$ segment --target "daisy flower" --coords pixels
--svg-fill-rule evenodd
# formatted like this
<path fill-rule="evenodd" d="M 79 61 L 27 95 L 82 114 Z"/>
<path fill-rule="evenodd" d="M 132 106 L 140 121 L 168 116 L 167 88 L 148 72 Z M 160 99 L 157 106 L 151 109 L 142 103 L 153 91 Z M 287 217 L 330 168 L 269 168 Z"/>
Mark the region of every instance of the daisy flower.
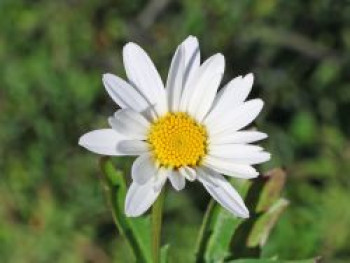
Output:
<path fill-rule="evenodd" d="M 159 74 L 150 58 L 143 49 L 134 43 L 127 43 L 123 49 L 123 60 L 128 82 L 112 74 L 103 74 L 103 83 L 109 95 L 121 109 L 108 119 L 111 128 L 91 131 L 83 135 L 78 144 L 97 154 L 113 156 L 138 156 L 133 164 L 131 173 L 132 181 L 125 200 L 125 213 L 129 216 L 140 216 L 154 203 L 168 179 L 175 190 L 183 190 L 187 181 L 199 181 L 214 199 L 230 212 L 239 217 L 245 218 L 249 217 L 249 212 L 240 196 L 224 176 L 248 179 L 258 177 L 258 172 L 251 166 L 271 159 L 269 154 L 258 146 L 249 144 L 268 137 L 265 133 L 254 131 L 241 131 L 241 129 L 252 123 L 263 107 L 263 101 L 259 99 L 246 100 L 253 83 L 253 75 L 240 76 L 233 79 L 218 92 L 219 87 L 224 71 L 225 63 L 223 54 L 215 54 L 200 64 L 200 53 L 197 39 L 191 35 L 179 45 L 172 59 L 165 87 Z"/>

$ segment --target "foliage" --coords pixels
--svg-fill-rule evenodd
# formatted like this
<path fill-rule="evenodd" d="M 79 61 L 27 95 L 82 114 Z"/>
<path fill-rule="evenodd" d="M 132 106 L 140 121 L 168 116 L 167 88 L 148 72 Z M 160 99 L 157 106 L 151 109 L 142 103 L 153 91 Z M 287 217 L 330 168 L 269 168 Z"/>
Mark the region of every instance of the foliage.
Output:
<path fill-rule="evenodd" d="M 276 224 L 282 213 L 288 204 L 287 200 L 280 198 L 280 195 L 284 186 L 285 179 L 285 175 L 283 171 L 279 169 L 274 169 L 265 175 L 251 182 L 234 179 L 231 180 L 239 191 L 241 195 L 245 196 L 245 200 L 251 212 L 250 218 L 246 220 L 234 217 L 217 203 L 211 200 L 205 213 L 202 225 L 198 235 L 198 241 L 194 256 L 197 263 L 208 262 L 235 262 L 234 259 L 250 262 L 273 262 L 277 259 L 260 259 L 262 250 L 268 238 L 271 231 Z M 132 249 L 135 260 L 141 263 L 154 262 L 158 262 L 159 235 L 157 235 L 160 226 L 158 219 L 153 220 L 154 216 L 153 211 L 158 206 L 153 206 L 152 211 L 152 218 L 151 223 L 149 217 L 142 217 L 138 219 L 129 218 L 124 215 L 122 205 L 125 201 L 126 188 L 124 175 L 115 170 L 111 161 L 107 158 L 103 157 L 101 160 L 101 168 L 103 175 L 101 179 L 105 190 L 106 195 L 115 223 L 120 231 L 126 239 Z M 170 244 L 163 247 L 161 255 L 161 262 L 164 263 L 168 262 Z M 149 239 L 150 235 L 157 248 L 152 257 L 150 254 L 151 249 L 148 245 L 151 243 Z M 156 228 L 157 233 L 150 233 L 150 224 L 156 223 Z M 317 258 L 308 260 L 294 261 L 296 262 L 317 262 Z M 158 198 L 159 202 L 163 202 L 163 198 Z M 288 262 L 283 260 L 278 260 L 278 262 Z M 141 224 L 142 228 L 136 226 Z"/>
<path fill-rule="evenodd" d="M 237 75 L 254 71 L 256 79 L 252 97 L 262 97 L 266 104 L 264 113 L 257 122 L 258 127 L 270 135 L 264 146 L 273 153 L 272 161 L 260 168 L 263 172 L 274 167 L 284 167 L 288 176 L 284 195 L 291 202 L 261 252 L 268 262 L 275 258 L 294 260 L 320 255 L 330 262 L 348 262 L 350 258 L 350 213 L 348 207 L 349 194 L 350 150 L 349 142 L 350 128 L 349 118 L 350 94 L 349 72 L 350 28 L 350 5 L 344 0 L 291 1 L 267 0 L 230 1 L 222 0 L 205 1 L 167 0 L 147 2 L 138 0 L 98 1 L 65 0 L 57 1 L 1 0 L 0 5 L 0 172 L 0 259 L 4 262 L 132 262 L 131 250 L 114 226 L 105 202 L 98 179 L 99 169 L 96 156 L 81 150 L 77 145 L 78 136 L 89 130 L 107 126 L 106 119 L 116 108 L 102 87 L 101 73 L 112 72 L 124 77 L 121 56 L 122 45 L 131 40 L 140 44 L 150 53 L 165 79 L 171 57 L 178 43 L 191 33 L 200 39 L 203 58 L 215 52 L 222 52 L 226 58 L 225 82 Z M 209 198 L 198 184 L 191 184 L 180 194 L 170 191 L 166 201 L 164 237 L 172 244 L 169 248 L 170 262 L 190 262 L 194 260 L 191 253 L 196 247 L 196 235 Z M 113 160 L 125 178 L 129 178 L 130 158 Z"/>

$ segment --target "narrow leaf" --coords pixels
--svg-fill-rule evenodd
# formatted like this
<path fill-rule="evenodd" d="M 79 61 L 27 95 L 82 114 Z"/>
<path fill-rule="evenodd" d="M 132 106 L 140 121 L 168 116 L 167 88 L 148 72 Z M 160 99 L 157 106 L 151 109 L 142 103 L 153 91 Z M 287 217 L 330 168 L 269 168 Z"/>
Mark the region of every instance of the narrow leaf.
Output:
<path fill-rule="evenodd" d="M 211 200 L 208 206 L 202 225 L 198 239 L 196 254 L 196 262 L 216 262 L 223 259 L 224 257 L 228 255 L 228 250 L 231 238 L 236 228 L 243 220 L 234 216 L 223 208 L 213 200 Z M 250 183 L 249 181 L 231 179 L 231 182 L 240 194 L 244 196 L 248 190 Z"/>
<path fill-rule="evenodd" d="M 168 257 L 170 245 L 168 244 L 163 246 L 162 246 L 160 255 L 161 257 L 161 261 L 159 262 L 164 263 L 168 263 Z"/>
<path fill-rule="evenodd" d="M 262 177 L 262 178 L 267 181 L 264 183 L 264 187 L 260 195 L 260 197 L 258 203 L 256 207 L 256 211 L 257 213 L 265 211 L 267 211 L 269 208 L 280 196 L 284 186 L 286 178 L 286 174 L 285 173 L 282 169 L 278 168 L 272 170 L 267 173 Z"/>
<path fill-rule="evenodd" d="M 116 171 L 112 163 L 109 158 L 103 157 L 100 161 L 100 165 L 102 172 L 101 180 L 108 204 L 112 213 L 113 219 L 119 230 L 126 238 L 131 247 L 136 259 L 136 262 L 142 263 L 147 262 L 151 262 L 150 247 L 150 243 L 149 236 L 150 238 L 149 226 L 150 224 L 148 218 L 141 218 L 133 219 L 125 216 L 124 207 L 126 192 L 126 186 L 124 177 L 120 172 Z"/>
<path fill-rule="evenodd" d="M 280 196 L 285 182 L 285 173 L 280 169 L 274 169 L 264 175 L 254 179 L 252 184 L 245 199 L 246 204 L 251 212 L 251 217 L 238 226 L 232 238 L 230 245 L 230 255 L 225 259 L 251 258 L 260 257 L 262 245 L 266 242 L 268 235 L 272 229 L 283 209 L 277 209 L 278 212 L 272 212 L 277 208 L 273 208 L 271 214 L 264 216 L 267 211 L 272 208 L 272 206 Z M 285 208 L 286 205 L 284 201 L 281 207 Z M 264 226 L 267 222 L 271 225 Z"/>
<path fill-rule="evenodd" d="M 277 222 L 279 218 L 288 205 L 290 203 L 285 199 L 279 199 L 268 211 L 260 216 L 256 221 L 248 237 L 248 246 L 251 247 L 259 246 L 262 247 L 264 246 L 271 231 Z"/>

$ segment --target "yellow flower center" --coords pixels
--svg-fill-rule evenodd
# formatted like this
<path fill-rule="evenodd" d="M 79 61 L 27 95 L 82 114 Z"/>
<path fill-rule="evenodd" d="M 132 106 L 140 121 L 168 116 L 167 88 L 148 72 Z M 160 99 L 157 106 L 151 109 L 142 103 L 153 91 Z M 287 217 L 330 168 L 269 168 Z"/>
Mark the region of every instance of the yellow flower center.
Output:
<path fill-rule="evenodd" d="M 182 166 L 195 166 L 199 164 L 202 158 L 206 154 L 207 142 L 207 133 L 205 127 L 199 124 L 186 113 L 178 112 L 176 113 L 170 113 L 160 118 L 155 122 L 151 126 L 148 138 L 148 142 L 150 143 L 154 158 L 163 166 L 178 168 Z"/>

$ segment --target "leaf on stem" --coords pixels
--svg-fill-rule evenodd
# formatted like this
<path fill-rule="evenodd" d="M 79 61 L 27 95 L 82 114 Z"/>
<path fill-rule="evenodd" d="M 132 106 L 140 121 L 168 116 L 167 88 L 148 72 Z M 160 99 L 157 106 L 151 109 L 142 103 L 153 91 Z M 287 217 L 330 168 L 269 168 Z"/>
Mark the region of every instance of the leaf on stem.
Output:
<path fill-rule="evenodd" d="M 262 214 L 256 221 L 252 228 L 252 229 L 248 237 L 247 245 L 250 247 L 254 247 L 258 246 L 262 247 L 265 245 L 269 235 L 271 231 L 277 222 L 279 218 L 290 202 L 285 199 L 280 199 L 272 206 L 271 206 L 267 212 Z"/>
<path fill-rule="evenodd" d="M 101 180 L 108 204 L 113 216 L 114 221 L 117 226 L 119 231 L 125 236 L 136 258 L 136 262 L 143 263 L 151 262 L 150 231 L 150 221 L 148 217 L 130 218 L 125 216 L 124 205 L 126 193 L 126 185 L 124 177 L 121 172 L 118 172 L 114 167 L 111 161 L 108 157 L 102 157 L 100 161 L 100 165 L 102 172 Z"/>
<path fill-rule="evenodd" d="M 281 169 L 277 168 L 270 171 L 263 176 L 263 179 L 266 180 L 263 191 L 261 192 L 260 197 L 258 203 L 256 207 L 256 211 L 257 213 L 265 211 L 267 211 L 270 207 L 280 196 L 282 191 L 285 184 L 286 176 L 285 172 Z"/>
<path fill-rule="evenodd" d="M 165 244 L 167 245 L 162 246 L 160 254 L 161 254 L 160 257 L 161 258 L 160 262 L 163 263 L 168 263 L 168 258 L 170 245 L 169 244 Z"/>
<path fill-rule="evenodd" d="M 217 203 L 213 200 L 211 200 L 206 211 L 201 228 L 197 243 L 196 256 L 196 262 L 216 262 L 222 259 L 228 255 L 228 250 L 231 238 L 236 228 L 242 221 L 242 219 L 235 217 L 230 213 L 224 209 Z M 238 192 L 243 196 L 247 193 L 250 185 L 249 181 L 235 179 L 231 179 L 231 183 L 233 183 Z"/>
<path fill-rule="evenodd" d="M 230 246 L 230 256 L 225 259 L 249 258 L 254 257 L 260 257 L 261 249 L 266 242 L 271 231 L 288 204 L 288 201 L 284 199 L 279 199 L 285 183 L 285 174 L 283 170 L 279 169 L 274 169 L 264 175 L 254 180 L 249 190 L 245 201 L 251 213 L 251 217 L 238 226 L 232 238 Z"/>

